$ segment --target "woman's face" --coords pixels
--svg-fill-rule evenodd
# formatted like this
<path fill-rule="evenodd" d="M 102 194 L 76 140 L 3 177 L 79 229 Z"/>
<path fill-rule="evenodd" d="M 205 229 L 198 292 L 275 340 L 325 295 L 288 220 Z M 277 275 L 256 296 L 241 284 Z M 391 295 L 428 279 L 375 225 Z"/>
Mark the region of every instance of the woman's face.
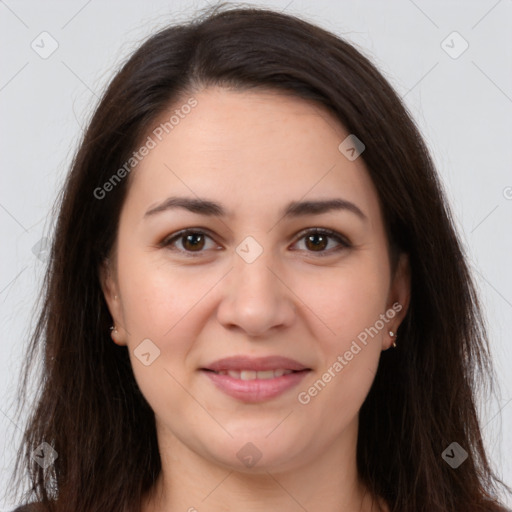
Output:
<path fill-rule="evenodd" d="M 388 331 L 396 330 L 407 309 L 409 284 L 406 258 L 401 258 L 395 279 L 391 279 L 387 242 L 377 194 L 361 157 L 351 151 L 347 133 L 331 114 L 315 104 L 273 92 L 237 92 L 210 87 L 195 95 L 197 106 L 180 110 L 179 122 L 149 134 L 148 152 L 131 172 L 130 187 L 121 213 L 116 249 L 102 285 L 117 329 L 115 343 L 127 345 L 137 383 L 155 413 L 160 442 L 183 447 L 212 462 L 237 469 L 291 469 L 342 448 L 350 437 L 352 451 L 359 410 L 373 381 L 381 352 L 393 343 Z M 213 364 L 221 359 L 242 356 L 242 360 Z M 168 120 L 180 103 L 154 124 Z M 337 201 L 337 207 L 328 208 L 326 201 Z M 283 357 L 295 361 L 273 360 L 268 357 Z"/>

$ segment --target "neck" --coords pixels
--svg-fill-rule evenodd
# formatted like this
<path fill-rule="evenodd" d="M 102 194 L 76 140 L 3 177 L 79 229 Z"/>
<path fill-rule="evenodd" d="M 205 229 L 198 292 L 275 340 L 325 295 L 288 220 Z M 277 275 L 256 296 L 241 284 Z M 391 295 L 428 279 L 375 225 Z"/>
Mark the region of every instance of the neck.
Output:
<path fill-rule="evenodd" d="M 163 435 L 161 429 L 158 436 L 162 465 L 162 470 L 155 485 L 144 499 L 142 512 L 168 512 L 173 511 L 200 512 L 207 511 L 212 512 L 223 511 L 266 512 L 270 510 L 289 512 L 320 509 L 324 512 L 374 512 L 387 510 L 384 504 L 371 496 L 359 480 L 356 467 L 357 420 L 345 430 L 339 441 L 326 447 L 322 451 L 320 446 L 311 447 L 316 456 L 300 461 L 288 461 L 286 467 L 266 465 L 243 471 L 208 460 L 190 449 L 169 432 Z"/>

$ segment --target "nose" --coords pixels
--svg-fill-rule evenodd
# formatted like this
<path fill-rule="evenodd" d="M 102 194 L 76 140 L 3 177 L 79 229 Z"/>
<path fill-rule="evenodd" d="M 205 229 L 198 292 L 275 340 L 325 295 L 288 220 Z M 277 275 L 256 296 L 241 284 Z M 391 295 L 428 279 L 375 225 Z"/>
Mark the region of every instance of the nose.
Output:
<path fill-rule="evenodd" d="M 295 317 L 296 307 L 294 302 L 295 296 L 286 281 L 269 251 L 264 251 L 259 257 L 250 264 L 236 254 L 234 256 L 234 267 L 225 278 L 222 300 L 217 311 L 218 321 L 225 327 L 229 329 L 239 329 L 251 337 L 263 336 L 276 329 L 281 329 L 291 325 Z"/>

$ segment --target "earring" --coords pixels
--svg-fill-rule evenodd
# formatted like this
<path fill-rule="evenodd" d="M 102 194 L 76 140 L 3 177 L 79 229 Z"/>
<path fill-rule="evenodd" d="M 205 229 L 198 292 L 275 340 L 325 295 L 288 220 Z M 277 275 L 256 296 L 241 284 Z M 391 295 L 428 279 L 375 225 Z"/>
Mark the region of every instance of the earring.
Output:
<path fill-rule="evenodd" d="M 110 330 L 112 333 L 117 335 L 118 333 L 117 328 L 115 326 L 111 326 L 110 329 Z"/>
<path fill-rule="evenodd" d="M 391 338 L 395 338 L 395 340 L 393 340 L 393 348 L 396 348 L 397 346 L 395 342 L 397 336 L 393 331 L 389 331 L 389 335 Z"/>

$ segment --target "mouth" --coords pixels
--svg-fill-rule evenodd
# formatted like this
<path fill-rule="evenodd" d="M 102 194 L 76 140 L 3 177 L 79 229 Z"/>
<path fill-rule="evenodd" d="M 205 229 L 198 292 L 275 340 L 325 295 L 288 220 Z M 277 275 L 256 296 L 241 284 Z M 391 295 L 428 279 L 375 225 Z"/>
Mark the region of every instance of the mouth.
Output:
<path fill-rule="evenodd" d="M 306 372 L 311 370 L 309 369 L 297 370 L 285 369 L 263 370 L 259 371 L 243 369 L 237 370 L 223 370 L 217 371 L 205 368 L 200 369 L 207 372 L 211 372 L 217 375 L 226 375 L 234 379 L 245 381 L 260 380 L 268 380 L 278 378 L 288 374 Z"/>
<path fill-rule="evenodd" d="M 217 388 L 225 394 L 242 402 L 253 403 L 269 400 L 283 394 L 298 384 L 312 369 L 291 358 L 275 355 L 263 357 L 257 357 L 241 355 L 236 355 L 215 361 L 200 369 L 202 374 L 206 376 Z"/>
<path fill-rule="evenodd" d="M 252 372 L 261 373 L 262 378 L 271 378 L 270 372 L 267 376 L 264 372 L 274 371 L 277 372 L 290 372 L 311 369 L 296 360 L 286 357 L 277 355 L 262 357 L 257 357 L 242 355 L 236 355 L 217 360 L 205 366 L 202 370 L 210 370 L 214 372 L 227 372 L 232 371 L 242 373 L 249 378 L 256 378 Z"/>
<path fill-rule="evenodd" d="M 214 371 L 210 369 L 201 369 L 201 373 L 207 377 L 209 382 L 213 383 L 216 389 L 220 391 L 224 394 L 240 402 L 252 404 L 266 402 L 281 396 L 286 397 L 286 393 L 299 384 L 307 374 L 311 372 L 311 369 L 296 370 L 280 369 L 259 371 L 249 370 L 224 370 Z"/>

